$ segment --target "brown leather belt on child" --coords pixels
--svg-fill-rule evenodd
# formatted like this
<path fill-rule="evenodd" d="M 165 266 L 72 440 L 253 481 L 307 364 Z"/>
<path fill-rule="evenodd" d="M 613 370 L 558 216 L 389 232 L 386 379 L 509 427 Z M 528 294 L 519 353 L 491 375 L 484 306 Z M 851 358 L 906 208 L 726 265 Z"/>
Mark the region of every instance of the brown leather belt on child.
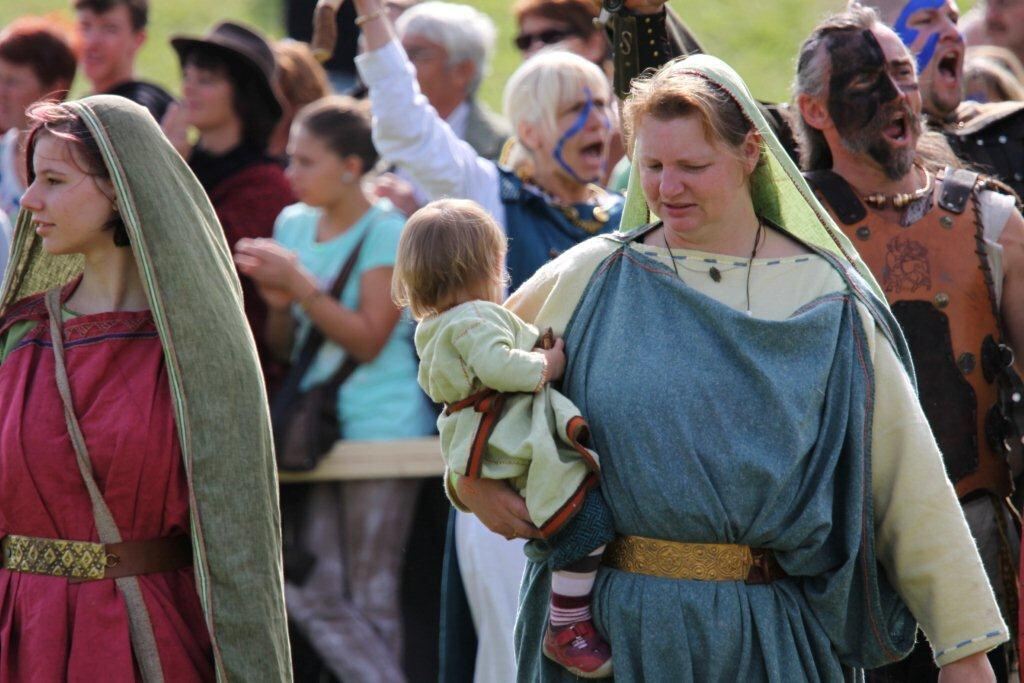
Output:
<path fill-rule="evenodd" d="M 603 559 L 605 565 L 625 571 L 659 577 L 688 580 L 719 581 L 743 581 L 749 584 L 766 584 L 787 576 L 786 572 L 779 566 L 772 551 L 733 544 L 685 543 L 634 536 L 617 536 L 607 547 Z"/>
<path fill-rule="evenodd" d="M 2 553 L 2 566 L 11 571 L 65 577 L 72 583 L 171 571 L 190 566 L 192 562 L 192 548 L 190 536 L 182 535 L 143 541 L 128 541 L 111 544 L 11 535 L 7 535 L 0 542 Z"/>
<path fill-rule="evenodd" d="M 474 478 L 479 478 L 482 472 L 483 460 L 488 441 L 503 410 L 506 395 L 489 388 L 485 388 L 453 404 L 446 404 L 444 412 L 446 416 L 471 407 L 482 416 L 470 448 L 470 455 L 467 461 L 465 477 Z"/>

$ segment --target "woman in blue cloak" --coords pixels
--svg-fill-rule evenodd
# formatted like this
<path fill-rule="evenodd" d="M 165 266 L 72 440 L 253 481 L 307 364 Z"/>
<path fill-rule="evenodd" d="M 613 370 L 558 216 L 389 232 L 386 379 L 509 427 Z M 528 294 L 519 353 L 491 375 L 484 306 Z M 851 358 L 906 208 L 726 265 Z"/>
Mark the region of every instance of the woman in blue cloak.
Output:
<path fill-rule="evenodd" d="M 866 267 L 817 202 L 771 131 L 736 72 L 714 57 L 698 56 L 669 64 L 650 79 L 636 83 L 623 113 L 634 165 L 621 232 L 588 240 L 537 271 L 506 304 L 521 317 L 564 337 L 568 363 L 561 388 L 589 420 L 594 448 L 602 454 L 602 494 L 590 496 L 578 516 L 548 544 L 530 543 L 516 636 L 520 681 L 569 680 L 568 673 L 541 655 L 550 573 L 600 542 L 610 543 L 594 589 L 594 622 L 610 642 L 619 681 L 747 681 L 842 680 L 854 670 L 876 667 L 906 655 L 919 621 L 946 680 L 992 680 L 984 652 L 1009 638 L 918 399 L 904 340 Z M 520 501 L 497 482 L 461 479 L 454 484 L 461 501 L 497 533 L 527 535 Z"/>

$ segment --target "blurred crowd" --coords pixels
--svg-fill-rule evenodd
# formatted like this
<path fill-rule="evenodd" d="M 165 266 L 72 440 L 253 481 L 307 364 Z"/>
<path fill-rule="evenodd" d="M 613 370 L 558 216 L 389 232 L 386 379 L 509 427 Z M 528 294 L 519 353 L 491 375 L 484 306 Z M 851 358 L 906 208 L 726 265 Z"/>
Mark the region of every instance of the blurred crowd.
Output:
<path fill-rule="evenodd" d="M 474 200 L 501 226 L 508 240 L 508 294 L 551 259 L 592 236 L 618 227 L 631 169 L 614 86 L 613 54 L 597 0 L 516 0 L 508 10 L 522 64 L 505 85 L 502 112 L 494 111 L 477 96 L 497 45 L 494 21 L 469 3 L 405 0 L 359 0 L 343 3 L 336 19 L 337 44 L 325 63 L 308 46 L 314 24 L 314 0 L 287 1 L 288 39 L 272 41 L 255 28 L 227 18 L 200 35 L 177 35 L 170 40 L 180 64 L 181 83 L 155 84 L 136 69 L 136 58 L 147 38 L 148 0 L 72 0 L 70 23 L 56 15 L 20 17 L 0 29 L 0 274 L 4 269 L 28 176 L 25 148 L 33 103 L 67 98 L 68 92 L 120 95 L 147 108 L 212 201 L 240 277 L 245 307 L 272 405 L 332 381 L 331 405 L 344 440 L 393 442 L 435 435 L 438 411 L 421 390 L 410 314 L 396 307 L 390 286 L 405 219 L 432 200 L 446 197 Z M 470 514 L 451 511 L 441 486 L 434 481 L 394 478 L 282 486 L 286 592 L 296 679 L 314 681 L 472 680 L 507 681 L 515 676 L 512 636 L 524 563 L 523 539 L 503 540 Z M 934 63 L 936 100 L 924 103 L 933 130 L 951 129 L 948 153 L 958 153 L 1020 193 L 1024 185 L 1024 0 L 984 0 L 958 21 L 967 51 Z M 700 42 L 671 14 L 670 32 L 691 52 Z M 786 106 L 768 105 L 766 111 L 788 132 Z M 998 130 L 958 116 L 975 106 Z"/>

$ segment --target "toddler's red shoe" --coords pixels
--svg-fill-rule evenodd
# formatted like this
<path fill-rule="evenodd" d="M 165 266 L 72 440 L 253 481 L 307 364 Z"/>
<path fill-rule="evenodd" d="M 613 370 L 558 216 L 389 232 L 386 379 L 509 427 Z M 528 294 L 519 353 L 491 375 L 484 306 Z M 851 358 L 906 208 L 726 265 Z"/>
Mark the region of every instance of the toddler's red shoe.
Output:
<path fill-rule="evenodd" d="M 561 627 L 554 627 L 549 624 L 546 631 L 543 644 L 543 654 L 577 676 L 592 679 L 609 677 L 612 672 L 612 660 L 610 647 L 596 630 L 591 621 L 589 620 Z"/>

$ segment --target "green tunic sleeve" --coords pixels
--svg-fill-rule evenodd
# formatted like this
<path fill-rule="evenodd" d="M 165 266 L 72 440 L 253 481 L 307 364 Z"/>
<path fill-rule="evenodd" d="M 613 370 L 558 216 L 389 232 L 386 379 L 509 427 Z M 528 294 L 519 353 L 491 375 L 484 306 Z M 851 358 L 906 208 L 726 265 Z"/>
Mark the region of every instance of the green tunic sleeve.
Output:
<path fill-rule="evenodd" d="M 0 363 L 4 362 L 9 354 L 16 348 L 18 344 L 24 337 L 37 323 L 36 321 L 27 320 L 13 325 L 7 332 L 0 336 Z"/>
<path fill-rule="evenodd" d="M 459 354 L 484 386 L 502 392 L 536 392 L 542 387 L 546 379 L 546 359 L 542 354 L 517 348 L 517 336 L 512 328 L 487 315 L 480 318 L 465 321 L 463 329 L 454 334 L 453 342 Z"/>

